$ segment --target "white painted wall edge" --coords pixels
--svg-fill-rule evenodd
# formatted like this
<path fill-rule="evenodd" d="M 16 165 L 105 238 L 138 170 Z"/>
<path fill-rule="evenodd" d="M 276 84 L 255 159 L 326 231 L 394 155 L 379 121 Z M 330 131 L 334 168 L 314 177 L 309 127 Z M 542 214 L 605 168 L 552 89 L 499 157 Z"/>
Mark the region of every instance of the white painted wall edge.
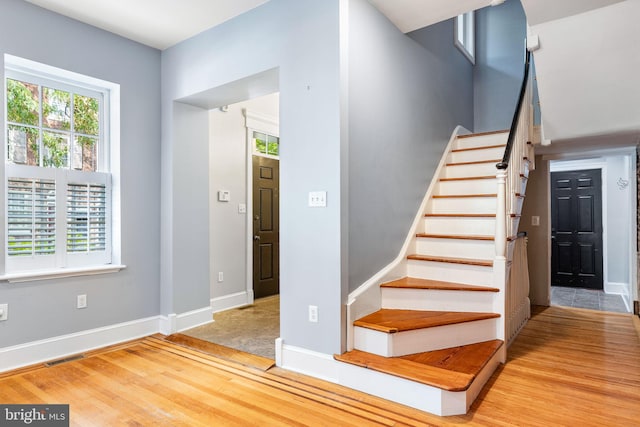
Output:
<path fill-rule="evenodd" d="M 211 307 L 212 313 L 216 313 L 227 310 L 244 306 L 252 303 L 253 296 L 246 291 L 236 293 L 222 296 L 216 298 L 212 298 L 210 303 Z"/>
<path fill-rule="evenodd" d="M 377 301 L 377 309 L 380 308 L 381 302 L 378 294 L 372 296 L 372 291 L 376 290 L 375 287 L 387 280 L 400 277 L 393 277 L 393 274 L 397 274 L 396 270 L 406 258 L 408 252 L 416 234 L 418 226 L 422 220 L 429 200 L 436 187 L 438 180 L 445 166 L 447 156 L 453 146 L 457 136 L 472 133 L 468 130 L 460 125 L 455 128 L 445 149 L 421 204 L 405 241 L 397 257 L 390 263 L 355 290 L 349 294 L 347 304 L 347 350 L 353 350 L 353 344 L 354 330 L 353 323 L 356 319 L 373 311 L 376 309 L 374 299 Z"/>
<path fill-rule="evenodd" d="M 69 334 L 26 343 L 0 349 L 0 373 L 23 367 L 58 359 L 148 336 L 159 332 L 166 335 L 195 327 L 212 321 L 211 307 L 204 308 L 176 315 L 150 317 Z"/>

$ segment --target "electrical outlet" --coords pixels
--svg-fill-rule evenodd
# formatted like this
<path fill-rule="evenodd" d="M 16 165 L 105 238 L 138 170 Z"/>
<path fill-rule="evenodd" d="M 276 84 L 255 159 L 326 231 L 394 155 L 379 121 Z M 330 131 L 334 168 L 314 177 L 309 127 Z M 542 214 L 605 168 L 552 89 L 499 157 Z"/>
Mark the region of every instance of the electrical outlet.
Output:
<path fill-rule="evenodd" d="M 8 304 L 0 304 L 0 321 L 4 321 L 8 319 Z"/>
<path fill-rule="evenodd" d="M 308 308 L 308 317 L 309 322 L 316 323 L 318 322 L 318 307 L 311 304 Z"/>
<path fill-rule="evenodd" d="M 218 282 L 223 282 L 224 280 L 224 274 L 223 272 L 219 272 L 218 275 Z"/>
<path fill-rule="evenodd" d="M 87 307 L 87 294 L 77 295 L 77 307 L 78 309 L 82 309 Z"/>

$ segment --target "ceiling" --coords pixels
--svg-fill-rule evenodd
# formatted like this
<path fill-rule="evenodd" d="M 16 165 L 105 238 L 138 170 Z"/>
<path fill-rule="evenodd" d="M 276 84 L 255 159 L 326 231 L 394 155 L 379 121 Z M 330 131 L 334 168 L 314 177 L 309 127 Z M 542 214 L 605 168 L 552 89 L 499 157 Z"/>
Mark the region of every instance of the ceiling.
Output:
<path fill-rule="evenodd" d="M 152 47 L 162 50 L 172 46 L 201 32 L 263 4 L 269 0 L 94 0 L 24 0 L 31 3 Z M 368 0 L 384 14 L 402 31 L 406 33 L 450 18 L 462 13 L 484 7 L 492 3 L 500 3 L 504 0 Z"/>
<path fill-rule="evenodd" d="M 268 0 L 113 0 L 25 0 L 31 3 L 152 47 L 163 50 L 208 29 L 267 2 Z"/>

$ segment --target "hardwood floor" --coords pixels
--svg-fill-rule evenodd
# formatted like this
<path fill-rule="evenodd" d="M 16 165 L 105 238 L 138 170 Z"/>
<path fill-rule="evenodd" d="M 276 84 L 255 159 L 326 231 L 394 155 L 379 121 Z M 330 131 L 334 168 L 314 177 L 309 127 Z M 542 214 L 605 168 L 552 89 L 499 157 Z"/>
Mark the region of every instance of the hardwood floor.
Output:
<path fill-rule="evenodd" d="M 49 367 L 33 367 L 0 375 L 0 403 L 70 403 L 72 426 L 225 426 L 230 425 L 291 426 L 430 426 L 456 425 L 483 426 L 635 426 L 640 425 L 640 341 L 630 315 L 558 307 L 534 308 L 534 316 L 509 350 L 509 362 L 496 372 L 467 415 L 442 418 L 417 411 L 339 386 L 274 367 L 265 372 L 211 356 L 167 341 L 158 336 L 150 337 L 88 354 L 85 358 Z"/>

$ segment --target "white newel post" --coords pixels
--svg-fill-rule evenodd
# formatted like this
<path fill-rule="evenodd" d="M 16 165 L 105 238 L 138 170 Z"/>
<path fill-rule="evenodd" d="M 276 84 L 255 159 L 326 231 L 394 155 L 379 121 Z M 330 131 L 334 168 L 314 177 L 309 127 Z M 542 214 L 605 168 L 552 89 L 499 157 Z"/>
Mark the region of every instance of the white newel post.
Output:
<path fill-rule="evenodd" d="M 494 273 L 494 286 L 500 289 L 500 303 L 498 309 L 501 317 L 498 323 L 497 337 L 506 343 L 507 339 L 506 334 L 506 325 L 508 321 L 506 309 L 507 288 L 507 264 L 506 253 L 507 235 L 506 190 L 506 179 L 507 173 L 506 169 L 499 169 L 497 172 L 497 205 L 495 239 L 495 246 L 496 254 L 493 267 Z M 502 363 L 506 363 L 506 351 L 502 353 Z"/>

